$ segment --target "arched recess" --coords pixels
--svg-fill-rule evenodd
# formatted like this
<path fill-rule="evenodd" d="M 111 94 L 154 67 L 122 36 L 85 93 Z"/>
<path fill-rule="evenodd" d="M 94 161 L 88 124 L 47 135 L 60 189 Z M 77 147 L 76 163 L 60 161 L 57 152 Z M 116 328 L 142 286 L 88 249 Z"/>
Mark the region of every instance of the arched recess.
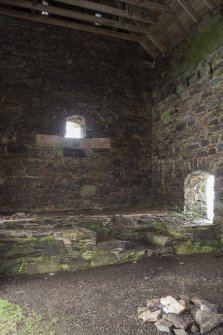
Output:
<path fill-rule="evenodd" d="M 184 185 L 184 213 L 191 216 L 192 218 L 196 218 L 205 219 L 212 223 L 214 216 L 214 176 L 205 171 L 198 170 L 200 171 L 195 171 L 191 173 L 185 178 Z"/>

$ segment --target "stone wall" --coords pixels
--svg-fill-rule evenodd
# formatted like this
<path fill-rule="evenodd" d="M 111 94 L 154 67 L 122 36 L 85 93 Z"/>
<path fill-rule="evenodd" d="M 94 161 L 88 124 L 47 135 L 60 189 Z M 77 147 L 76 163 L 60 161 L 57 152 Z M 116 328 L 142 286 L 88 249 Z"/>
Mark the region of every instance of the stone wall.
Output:
<path fill-rule="evenodd" d="M 153 126 L 153 178 L 154 202 L 157 207 L 173 209 L 182 211 L 184 204 L 184 180 L 189 173 L 198 170 L 205 171 L 215 176 L 215 222 L 222 221 L 223 211 L 223 93 L 223 39 L 222 35 L 223 23 L 221 9 L 210 15 L 189 35 L 187 39 L 159 60 L 156 66 L 154 77 L 153 104 L 152 112 Z"/>
<path fill-rule="evenodd" d="M 151 203 L 152 187 L 150 150 L 151 144 L 151 125 L 149 113 L 146 112 L 145 97 L 151 93 L 145 75 L 144 61 L 148 58 L 143 49 L 134 43 L 120 40 L 99 37 L 94 35 L 1 16 L 0 21 L 0 184 L 0 211 L 4 212 L 66 209 L 70 210 L 144 206 Z M 85 117 L 87 137 L 103 137 L 111 139 L 111 149 L 82 150 L 38 147 L 35 143 L 36 134 L 65 135 L 65 119 L 72 115 Z"/>

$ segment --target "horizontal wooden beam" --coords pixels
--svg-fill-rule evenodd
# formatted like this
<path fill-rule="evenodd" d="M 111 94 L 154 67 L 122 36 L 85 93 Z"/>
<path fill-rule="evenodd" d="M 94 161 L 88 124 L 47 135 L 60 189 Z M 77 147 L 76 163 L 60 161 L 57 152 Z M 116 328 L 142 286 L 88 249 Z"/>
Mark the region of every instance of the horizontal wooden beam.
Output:
<path fill-rule="evenodd" d="M 0 0 L 0 3 L 16 6 L 20 8 L 24 8 L 33 10 L 38 11 L 41 13 L 46 11 L 48 13 L 56 15 L 83 21 L 97 24 L 98 25 L 108 26 L 114 28 L 130 31 L 137 33 L 148 33 L 149 25 L 148 27 L 144 26 L 143 28 L 132 24 L 124 23 L 124 24 L 118 21 L 101 17 L 96 17 L 95 15 L 91 15 L 83 13 L 56 7 L 49 5 L 35 4 L 32 2 L 25 0 Z"/>
<path fill-rule="evenodd" d="M 200 19 L 197 13 L 196 12 L 186 0 L 177 0 L 178 2 L 185 11 L 192 19 L 196 24 L 199 20 Z"/>
<path fill-rule="evenodd" d="M 110 138 L 66 138 L 61 136 L 55 135 L 36 134 L 36 145 L 38 146 L 51 147 L 58 147 L 74 149 L 110 149 L 111 147 L 111 143 Z"/>
<path fill-rule="evenodd" d="M 167 11 L 169 10 L 167 5 L 164 5 L 153 1 L 147 0 L 118 0 L 120 1 L 131 5 L 135 5 L 136 6 L 145 8 L 157 11 Z"/>
<path fill-rule="evenodd" d="M 84 0 L 54 0 L 57 2 L 63 3 L 86 9 L 88 9 L 92 10 L 96 12 L 103 13 L 111 14 L 111 15 L 124 18 L 142 22 L 146 23 L 155 24 L 156 20 L 150 17 L 137 14 L 131 14 L 124 10 L 119 8 L 112 7 L 107 5 L 101 4 L 95 2 Z"/>
<path fill-rule="evenodd" d="M 17 18 L 33 21 L 48 24 L 66 28 L 81 31 L 97 34 L 102 35 L 108 37 L 116 38 L 131 41 L 138 42 L 138 40 L 134 37 L 127 33 L 113 32 L 115 31 L 90 26 L 76 23 L 58 19 L 52 18 L 45 16 L 38 15 L 34 15 L 27 13 L 19 11 L 3 8 L 0 7 L 0 15 L 4 15 Z"/>

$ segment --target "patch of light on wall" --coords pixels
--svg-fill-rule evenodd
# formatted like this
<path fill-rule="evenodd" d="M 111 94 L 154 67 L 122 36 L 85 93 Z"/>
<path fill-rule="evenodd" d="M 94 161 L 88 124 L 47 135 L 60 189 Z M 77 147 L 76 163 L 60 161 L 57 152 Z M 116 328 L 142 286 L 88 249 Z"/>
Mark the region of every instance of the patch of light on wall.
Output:
<path fill-rule="evenodd" d="M 43 0 L 42 3 L 44 5 L 49 5 L 49 3 L 47 1 Z M 41 14 L 47 16 L 48 16 L 48 12 L 44 11 L 42 11 Z"/>
<path fill-rule="evenodd" d="M 95 17 L 101 18 L 102 16 L 102 14 L 100 13 L 95 13 Z M 95 24 L 96 26 L 100 26 L 102 25 L 96 22 Z"/>
<path fill-rule="evenodd" d="M 67 121 L 66 124 L 66 132 L 65 137 L 68 138 L 82 138 L 82 134 L 81 127 L 77 124 L 73 122 Z"/>
<path fill-rule="evenodd" d="M 207 194 L 206 192 L 207 200 L 207 218 L 212 222 L 213 222 L 214 214 L 214 175 L 213 177 L 212 175 L 208 177 L 207 182 Z"/>

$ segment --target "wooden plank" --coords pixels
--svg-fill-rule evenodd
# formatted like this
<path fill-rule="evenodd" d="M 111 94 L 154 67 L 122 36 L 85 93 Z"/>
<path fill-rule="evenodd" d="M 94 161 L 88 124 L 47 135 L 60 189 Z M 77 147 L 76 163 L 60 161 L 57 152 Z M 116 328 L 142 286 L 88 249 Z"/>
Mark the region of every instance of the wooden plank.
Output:
<path fill-rule="evenodd" d="M 48 24 L 66 28 L 91 33 L 98 34 L 103 36 L 121 39 L 135 42 L 139 41 L 134 37 L 127 33 L 114 32 L 113 30 L 109 30 L 90 26 L 67 21 L 53 18 L 50 18 L 46 16 L 36 15 L 32 15 L 24 12 L 9 9 L 1 8 L 0 9 L 0 14 L 17 18 L 33 21 Z"/>
<path fill-rule="evenodd" d="M 109 138 L 83 138 L 85 139 L 80 139 L 80 148 L 83 149 L 110 149 L 111 147 L 111 142 Z"/>
<path fill-rule="evenodd" d="M 122 9 L 109 6 L 85 0 L 54 0 L 57 2 L 63 3 L 86 9 L 94 10 L 95 12 L 111 14 L 112 15 L 124 18 L 142 22 L 146 23 L 155 24 L 156 20 L 153 18 L 147 16 L 143 16 L 138 14 L 130 14 L 126 11 Z"/>
<path fill-rule="evenodd" d="M 110 138 L 81 138 L 83 139 L 67 138 L 61 136 L 55 135 L 36 134 L 36 145 L 46 147 L 60 147 L 78 149 L 110 149 L 111 147 L 111 143 Z"/>
<path fill-rule="evenodd" d="M 177 0 L 178 2 L 185 11 L 192 19 L 196 24 L 199 20 L 200 19 L 197 13 L 196 12 L 186 0 Z"/>
<path fill-rule="evenodd" d="M 162 42 L 158 40 L 158 39 L 155 35 L 149 34 L 151 35 L 146 35 L 153 43 L 161 52 L 167 51 L 165 50 L 167 49 Z"/>
<path fill-rule="evenodd" d="M 152 1 L 148 0 L 118 0 L 120 1 L 131 5 L 135 5 L 136 6 L 145 8 L 150 9 L 157 11 L 168 11 L 168 6 Z"/>
<path fill-rule="evenodd" d="M 96 16 L 70 10 L 60 8 L 48 5 L 49 6 L 38 4 L 33 4 L 32 2 L 19 0 L 0 0 L 0 3 L 17 6 L 20 8 L 24 8 L 33 10 L 41 12 L 47 11 L 48 13 L 53 14 L 60 16 L 71 18 L 83 21 L 100 24 L 100 25 L 107 26 L 114 28 L 123 29 L 123 30 L 132 31 L 138 33 L 148 33 L 149 26 L 147 27 L 139 27 L 135 25 L 129 24 L 127 23 L 123 24 L 115 20 L 103 18 L 104 17 L 96 17 Z"/>
<path fill-rule="evenodd" d="M 51 146 L 56 147 L 61 145 L 61 136 L 54 135 L 50 135 L 38 134 L 36 136 L 36 145 L 41 146 Z"/>
<path fill-rule="evenodd" d="M 205 4 L 206 4 L 208 8 L 212 10 L 213 9 L 216 7 L 215 3 L 211 0 L 203 0 Z"/>
<path fill-rule="evenodd" d="M 164 52 L 166 49 L 166 47 L 164 46 L 162 42 L 160 42 L 156 36 L 150 32 L 149 34 L 146 34 L 146 37 L 162 52 Z M 143 23 L 136 22 L 137 26 L 138 26 L 142 27 L 143 25 Z"/>
<path fill-rule="evenodd" d="M 156 51 L 151 47 L 147 38 L 145 37 L 139 42 L 142 47 L 151 55 L 153 59 L 155 59 L 159 56 L 160 52 L 158 50 Z"/>
<path fill-rule="evenodd" d="M 178 18 L 178 14 L 175 9 L 175 6 L 170 2 L 169 6 L 170 10 L 169 14 L 171 17 L 171 19 L 174 23 L 181 31 L 181 32 L 185 33 L 186 32 L 186 28 L 182 23 L 180 19 Z"/>

